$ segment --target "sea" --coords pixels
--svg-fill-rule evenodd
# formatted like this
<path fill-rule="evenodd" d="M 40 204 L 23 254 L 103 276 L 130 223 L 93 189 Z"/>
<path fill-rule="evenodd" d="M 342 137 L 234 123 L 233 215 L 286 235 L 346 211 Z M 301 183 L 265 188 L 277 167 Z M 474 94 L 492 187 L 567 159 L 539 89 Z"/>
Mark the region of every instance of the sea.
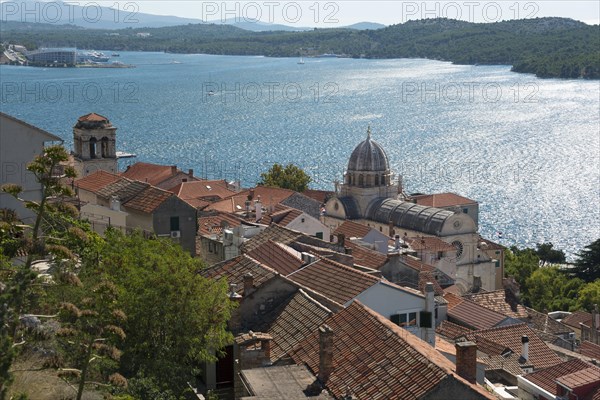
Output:
<path fill-rule="evenodd" d="M 534 247 L 536 243 L 551 242 L 572 260 L 583 247 L 600 237 L 600 81 L 539 79 L 532 75 L 512 73 L 509 65 L 471 66 L 421 59 L 374 60 L 337 58 L 276 58 L 245 56 L 193 55 L 141 52 L 122 52 L 110 59 L 136 68 L 44 68 L 0 66 L 1 110 L 61 137 L 66 147 L 72 148 L 72 127 L 80 116 L 92 112 L 107 116 L 117 129 L 118 150 L 138 155 L 135 159 L 120 160 L 121 169 L 136 161 L 175 165 L 184 170 L 193 169 L 196 176 L 214 179 L 240 180 L 243 186 L 254 185 L 273 163 L 294 163 L 308 172 L 313 180 L 311 188 L 333 190 L 335 180 L 341 181 L 351 152 L 367 136 L 367 128 L 387 152 L 390 164 L 407 193 L 454 192 L 480 202 L 480 231 L 483 236 L 507 246 Z"/>

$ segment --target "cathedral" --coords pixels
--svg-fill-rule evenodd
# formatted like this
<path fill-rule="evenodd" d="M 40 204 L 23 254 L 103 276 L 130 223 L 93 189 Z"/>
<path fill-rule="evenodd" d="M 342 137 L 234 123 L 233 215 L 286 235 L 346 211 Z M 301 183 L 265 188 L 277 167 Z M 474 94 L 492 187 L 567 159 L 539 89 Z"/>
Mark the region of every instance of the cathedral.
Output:
<path fill-rule="evenodd" d="M 326 202 L 324 209 L 323 222 L 334 230 L 347 219 L 373 228 L 393 238 L 433 236 L 455 247 L 456 251 L 451 257 L 440 257 L 435 266 L 468 288 L 473 287 L 475 279 L 481 279 L 481 287 L 487 290 L 495 290 L 497 285 L 496 274 L 497 264 L 483 251 L 477 225 L 473 218 L 460 210 L 451 210 L 416 204 L 403 194 L 399 182 L 395 180 L 389 165 L 388 157 L 382 146 L 371 138 L 370 127 L 367 132 L 367 138 L 356 146 L 349 159 L 343 182 L 336 190 L 336 195 Z"/>

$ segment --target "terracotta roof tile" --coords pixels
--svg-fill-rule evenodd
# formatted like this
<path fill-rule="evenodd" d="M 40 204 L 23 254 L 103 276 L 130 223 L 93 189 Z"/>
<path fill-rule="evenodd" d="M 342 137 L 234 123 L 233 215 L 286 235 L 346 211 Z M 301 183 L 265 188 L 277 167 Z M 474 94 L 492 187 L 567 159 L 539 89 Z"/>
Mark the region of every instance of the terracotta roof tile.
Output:
<path fill-rule="evenodd" d="M 561 377 L 579 371 L 589 368 L 591 364 L 579 359 L 575 359 L 565 362 L 560 362 L 554 365 L 539 371 L 535 371 L 524 376 L 525 379 L 539 386 L 547 391 L 556 395 L 557 393 L 557 387 L 556 380 Z"/>
<path fill-rule="evenodd" d="M 286 246 L 270 240 L 257 247 L 245 254 L 268 266 L 283 275 L 286 276 L 299 269 L 304 263 L 296 251 L 290 248 L 285 249 Z"/>
<path fill-rule="evenodd" d="M 122 203 L 126 202 L 131 199 L 150 186 L 148 183 L 135 181 L 125 178 L 120 178 L 120 179 L 105 186 L 96 192 L 98 196 L 107 200 L 113 197 L 117 197 Z"/>
<path fill-rule="evenodd" d="M 501 250 L 506 249 L 506 247 L 499 244 L 488 239 L 484 238 L 481 236 L 480 235 L 479 240 L 480 242 L 484 242 L 487 246 L 487 250 Z"/>
<path fill-rule="evenodd" d="M 519 354 L 513 353 L 503 355 L 501 354 L 493 355 L 480 359 L 488 366 L 484 369 L 487 371 L 494 370 L 501 370 L 506 371 L 511 374 L 515 376 L 522 375 L 524 372 L 521 366 L 528 366 L 528 363 L 522 359 Z"/>
<path fill-rule="evenodd" d="M 446 320 L 445 320 L 436 328 L 436 332 L 441 335 L 453 340 L 457 338 L 465 335 L 471 331 L 471 329 L 465 327 L 451 322 Z"/>
<path fill-rule="evenodd" d="M 216 210 L 233 213 L 245 210 L 245 204 L 250 194 L 252 197 L 252 201 L 260 199 L 262 206 L 268 208 L 276 205 L 296 192 L 286 189 L 262 186 L 258 186 L 254 188 L 246 190 L 230 196 L 209 206 L 207 209 L 212 210 Z"/>
<path fill-rule="evenodd" d="M 443 296 L 444 298 L 448 303 L 448 310 L 452 309 L 453 308 L 464 301 L 465 300 L 461 297 L 455 294 L 446 292 Z"/>
<path fill-rule="evenodd" d="M 465 297 L 478 304 L 486 308 L 507 316 L 514 318 L 528 318 L 529 313 L 525 307 L 520 304 L 509 304 L 505 299 L 505 290 L 497 290 L 495 291 L 478 293 L 466 295 Z"/>
<path fill-rule="evenodd" d="M 542 313 L 530 308 L 526 307 L 528 313 L 528 317 L 526 320 L 529 326 L 541 332 L 546 333 L 552 335 L 559 335 L 567 333 L 573 332 L 572 328 L 560 322 L 555 320 L 546 314 Z"/>
<path fill-rule="evenodd" d="M 176 197 L 173 193 L 151 186 L 150 186 L 137 194 L 129 200 L 122 203 L 123 206 L 146 213 L 151 213 L 158 207 L 172 197 Z"/>
<path fill-rule="evenodd" d="M 289 275 L 288 278 L 342 305 L 353 299 L 365 290 L 379 282 L 379 279 L 350 267 L 325 259 L 321 259 Z"/>
<path fill-rule="evenodd" d="M 580 387 L 596 383 L 600 387 L 600 368 L 589 364 L 589 367 L 572 373 L 570 374 L 559 377 L 556 381 L 560 384 L 573 390 Z"/>
<path fill-rule="evenodd" d="M 301 193 L 302 194 L 318 201 L 322 204 L 324 203 L 335 194 L 333 191 L 317 190 L 312 189 L 308 189 Z"/>
<path fill-rule="evenodd" d="M 126 171 L 122 172 L 121 176 L 131 179 L 149 183 L 154 186 L 158 185 L 173 176 L 182 172 L 174 166 L 167 166 L 142 162 L 137 162 L 129 167 Z"/>
<path fill-rule="evenodd" d="M 241 248 L 244 253 L 250 252 L 257 247 L 270 240 L 281 243 L 288 244 L 302 236 L 302 233 L 273 224 L 268 227 L 260 233 L 256 235 L 246 242 L 242 244 Z"/>
<path fill-rule="evenodd" d="M 243 276 L 248 273 L 252 274 L 255 288 L 259 286 L 276 275 L 275 271 L 265 266 L 245 255 L 241 255 L 232 259 L 221 262 L 201 271 L 199 275 L 216 280 L 223 278 L 227 280 L 228 284 L 236 284 L 236 293 L 243 294 L 244 289 L 243 280 Z"/>
<path fill-rule="evenodd" d="M 101 122 L 108 121 L 108 118 L 105 117 L 101 115 L 94 113 L 89 113 L 78 118 L 78 121 L 87 122 Z"/>
<path fill-rule="evenodd" d="M 587 326 L 591 326 L 592 318 L 592 314 L 588 312 L 582 311 L 577 311 L 565 317 L 567 318 L 562 319 L 562 323 L 567 325 L 571 327 L 579 329 L 580 327 L 580 322 Z"/>
<path fill-rule="evenodd" d="M 332 314 L 330 310 L 325 307 L 318 302 L 301 289 L 298 289 L 290 298 L 285 301 L 268 316 L 262 318 L 265 322 L 256 328 L 270 334 L 273 338 L 273 342 L 271 352 L 271 360 L 275 362 L 286 355 L 303 340 L 317 330 L 320 325 Z"/>
<path fill-rule="evenodd" d="M 481 388 L 468 383 L 455 374 L 455 366 L 445 356 L 423 341 L 358 302 L 354 302 L 325 321 L 333 331 L 334 338 L 333 363 L 334 367 L 326 386 L 336 398 L 342 398 L 348 389 L 360 399 L 376 400 L 391 399 L 413 399 L 424 398 L 433 390 L 444 386 L 444 381 L 451 376 L 464 386 L 465 390 L 480 398 L 493 398 Z M 319 371 L 319 337 L 316 331 L 300 343 L 290 354 L 295 363 L 305 363 L 316 376 Z"/>
<path fill-rule="evenodd" d="M 217 201 L 230 196 L 236 193 L 235 191 L 229 189 L 226 181 L 222 180 L 200 180 L 194 181 L 183 182 L 168 190 L 174 193 L 183 200 L 202 200 L 210 202 Z"/>
<path fill-rule="evenodd" d="M 352 221 L 346 220 L 334 231 L 334 235 L 339 233 L 344 234 L 346 239 L 349 239 L 353 237 L 360 238 L 358 239 L 365 237 L 371 230 L 371 228 L 365 225 L 361 224 Z"/>
<path fill-rule="evenodd" d="M 600 361 L 600 345 L 593 343 L 589 341 L 585 341 L 581 344 L 580 349 L 580 353 L 585 356 L 588 357 L 593 358 Z"/>
<path fill-rule="evenodd" d="M 436 237 L 426 236 L 421 236 L 417 237 L 403 237 L 402 239 L 405 243 L 409 245 L 412 250 L 418 251 L 425 250 L 438 252 L 439 251 L 452 251 L 457 249 L 453 245 L 442 240 Z"/>
<path fill-rule="evenodd" d="M 488 329 L 496 326 L 507 318 L 506 316 L 481 306 L 476 303 L 465 299 L 461 302 L 456 304 L 451 308 L 448 308 L 448 318 L 472 329 Z"/>
<path fill-rule="evenodd" d="M 198 218 L 198 233 L 201 235 L 210 235 L 222 231 L 221 225 L 225 223 L 232 228 L 238 226 L 242 223 L 242 220 L 234 215 L 226 213 L 218 213 L 215 215 L 207 216 Z"/>
<path fill-rule="evenodd" d="M 99 170 L 85 177 L 78 179 L 74 182 L 75 186 L 82 189 L 95 193 L 106 186 L 119 180 L 120 178 L 119 176 L 105 171 Z"/>
<path fill-rule="evenodd" d="M 467 334 L 467 339 L 477 342 L 481 339 L 496 343 L 501 346 L 511 349 L 515 354 L 521 354 L 522 345 L 521 340 L 522 336 L 528 336 L 529 340 L 529 362 L 537 369 L 549 367 L 558 364 L 561 360 L 535 333 L 531 328 L 524 324 L 516 324 L 506 326 L 477 331 Z"/>
<path fill-rule="evenodd" d="M 453 206 L 473 204 L 477 202 L 468 198 L 458 195 L 454 193 L 441 193 L 437 194 L 425 195 L 421 195 L 411 196 L 408 201 L 415 200 L 417 204 L 430 207 L 449 207 Z"/>
<path fill-rule="evenodd" d="M 377 251 L 369 249 L 359 244 L 346 240 L 344 246 L 352 249 L 353 264 L 364 267 L 376 270 L 379 270 L 388 261 L 387 256 Z"/>

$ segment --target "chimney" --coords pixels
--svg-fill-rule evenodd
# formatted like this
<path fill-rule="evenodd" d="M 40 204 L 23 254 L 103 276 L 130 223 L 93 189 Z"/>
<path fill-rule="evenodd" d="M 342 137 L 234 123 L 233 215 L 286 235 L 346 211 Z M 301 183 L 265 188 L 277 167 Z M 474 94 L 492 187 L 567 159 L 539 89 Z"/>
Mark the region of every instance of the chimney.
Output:
<path fill-rule="evenodd" d="M 176 165 L 172 165 L 171 168 L 171 175 L 175 175 L 177 172 L 177 167 Z"/>
<path fill-rule="evenodd" d="M 327 325 L 325 324 L 319 327 L 319 369 L 318 380 L 325 386 L 333 370 L 333 359 L 334 343 L 333 330 Z"/>
<path fill-rule="evenodd" d="M 477 361 L 476 363 L 477 350 L 477 346 L 474 342 L 468 341 L 455 343 L 456 353 L 456 371 L 458 375 L 472 383 L 476 383 Z"/>
<path fill-rule="evenodd" d="M 344 247 L 345 241 L 345 235 L 342 233 L 338 233 L 337 236 L 337 244 L 342 247 Z"/>
<path fill-rule="evenodd" d="M 255 200 L 254 209 L 255 207 L 255 221 L 259 221 L 262 217 L 262 205 L 260 201 L 260 196 L 258 196 L 258 200 Z"/>
<path fill-rule="evenodd" d="M 521 355 L 524 360 L 527 361 L 529 360 L 529 339 L 527 335 L 523 335 L 521 339 L 522 343 L 522 350 Z"/>
<path fill-rule="evenodd" d="M 230 283 L 229 286 L 229 290 L 228 297 L 233 301 L 238 301 L 243 297 L 236 293 L 237 287 L 238 286 L 234 283 Z"/>
<path fill-rule="evenodd" d="M 188 172 L 188 176 L 191 178 L 193 178 L 193 173 L 194 173 L 193 169 L 189 169 Z"/>
<path fill-rule="evenodd" d="M 396 234 L 394 237 L 395 243 L 395 249 L 400 249 L 400 235 Z"/>
<path fill-rule="evenodd" d="M 389 231 L 389 236 L 394 236 L 395 234 L 394 224 L 392 220 L 389 221 L 389 227 L 388 225 Z"/>
<path fill-rule="evenodd" d="M 429 314 L 430 321 L 421 321 L 421 325 L 425 327 L 425 341 L 431 345 L 431 346 L 435 347 L 435 317 L 434 319 L 435 311 L 435 297 L 434 286 L 432 282 L 427 282 L 424 287 L 425 301 L 425 309 Z"/>
<path fill-rule="evenodd" d="M 243 276 L 244 296 L 245 297 L 251 294 L 254 290 L 254 281 L 252 273 L 248 273 Z"/>
<path fill-rule="evenodd" d="M 271 356 L 271 339 L 270 338 L 268 339 L 260 340 L 262 353 L 263 357 L 267 360 L 270 360 Z"/>
<path fill-rule="evenodd" d="M 344 248 L 345 254 L 349 255 L 353 255 L 352 254 L 353 249 L 350 247 L 346 247 Z"/>

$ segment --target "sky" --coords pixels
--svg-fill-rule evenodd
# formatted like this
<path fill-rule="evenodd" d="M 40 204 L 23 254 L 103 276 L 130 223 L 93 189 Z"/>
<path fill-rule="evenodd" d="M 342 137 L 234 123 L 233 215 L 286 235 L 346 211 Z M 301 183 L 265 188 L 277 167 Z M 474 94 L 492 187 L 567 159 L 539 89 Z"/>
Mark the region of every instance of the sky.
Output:
<path fill-rule="evenodd" d="M 332 1 L 315 1 L 259 0 L 255 1 L 141 0 L 129 1 L 125 0 L 109 1 L 98 1 L 99 4 L 115 7 L 132 12 L 169 15 L 212 21 L 236 18 L 242 21 L 254 22 L 259 21 L 306 27 L 327 27 L 342 26 L 364 21 L 381 23 L 387 25 L 406 22 L 408 20 L 441 17 L 464 20 L 472 22 L 494 22 L 506 20 L 541 17 L 565 17 L 597 25 L 600 21 L 600 2 L 595 0 L 587 1 L 522 1 L 508 0 L 486 1 L 477 0 L 439 1 L 378 1 L 356 0 Z"/>

